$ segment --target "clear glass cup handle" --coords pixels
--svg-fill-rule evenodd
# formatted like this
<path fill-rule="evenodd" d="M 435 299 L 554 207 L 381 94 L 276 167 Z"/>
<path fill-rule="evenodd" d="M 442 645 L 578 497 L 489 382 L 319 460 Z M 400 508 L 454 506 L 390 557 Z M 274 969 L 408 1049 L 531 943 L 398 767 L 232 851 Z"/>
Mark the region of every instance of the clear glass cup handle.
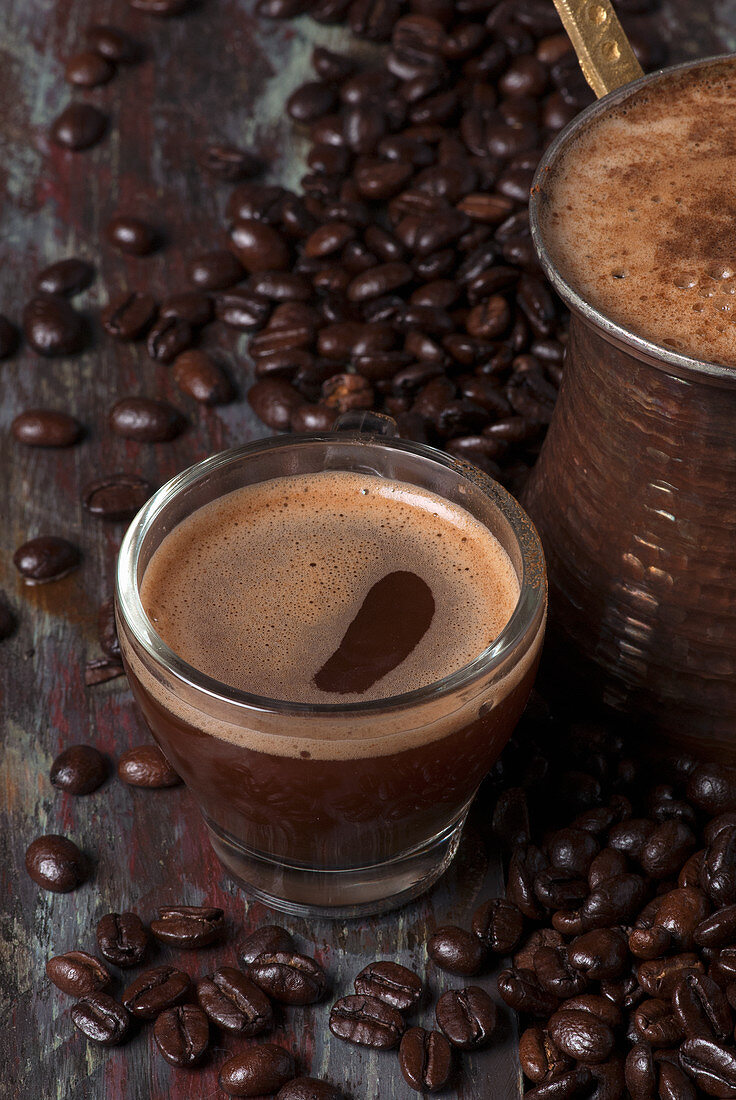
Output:
<path fill-rule="evenodd" d="M 348 431 L 361 432 L 393 438 L 398 436 L 398 427 L 396 421 L 388 415 L 361 409 L 354 409 L 341 414 L 337 417 L 333 425 L 332 431 Z"/>

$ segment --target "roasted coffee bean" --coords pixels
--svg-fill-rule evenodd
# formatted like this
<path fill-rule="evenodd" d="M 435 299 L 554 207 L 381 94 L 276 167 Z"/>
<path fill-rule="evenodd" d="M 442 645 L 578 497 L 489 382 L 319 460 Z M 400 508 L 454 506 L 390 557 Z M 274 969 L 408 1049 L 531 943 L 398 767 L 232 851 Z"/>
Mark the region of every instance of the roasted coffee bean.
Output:
<path fill-rule="evenodd" d="M 193 349 L 184 352 L 177 357 L 173 364 L 172 375 L 175 383 L 184 394 L 203 404 L 214 405 L 227 403 L 231 399 L 233 391 L 228 377 L 211 355 L 199 350 Z"/>
<path fill-rule="evenodd" d="M 579 1097 L 590 1097 L 590 1089 L 593 1079 L 591 1071 L 586 1065 L 580 1065 L 573 1069 L 547 1081 L 541 1083 L 524 1094 L 525 1100 L 575 1100 Z"/>
<path fill-rule="evenodd" d="M 89 1039 L 103 1046 L 115 1046 L 125 1041 L 130 1031 L 131 1021 L 129 1013 L 109 995 L 101 992 L 95 992 L 84 997 L 71 1008 L 72 1023 Z"/>
<path fill-rule="evenodd" d="M 118 777 L 128 785 L 147 788 L 159 788 L 175 786 L 181 783 L 180 778 L 157 745 L 146 744 L 131 749 L 122 754 L 118 761 L 117 770 Z"/>
<path fill-rule="evenodd" d="M 131 520 L 152 494 L 152 486 L 143 478 L 133 474 L 117 473 L 89 483 L 84 487 L 82 501 L 86 510 L 97 517 L 108 520 Z"/>
<path fill-rule="evenodd" d="M 550 909 L 566 909 L 578 907 L 585 899 L 589 892 L 588 882 L 583 878 L 575 877 L 569 872 L 560 868 L 550 867 L 534 877 L 534 891 L 541 904 Z M 481 436 L 477 438 L 489 445 L 480 453 L 485 453 L 490 457 L 497 457 L 502 451 L 502 445 L 486 436 Z M 457 453 L 455 448 L 451 448 L 447 445 L 451 453 Z"/>
<path fill-rule="evenodd" d="M 106 115 L 92 104 L 77 102 L 66 107 L 51 125 L 50 136 L 53 143 L 63 148 L 74 151 L 85 150 L 100 141 L 106 131 L 108 119 Z"/>
<path fill-rule="evenodd" d="M 187 269 L 188 276 L 192 284 L 204 291 L 214 291 L 226 289 L 243 280 L 246 274 L 242 265 L 234 254 L 226 249 L 220 249 L 198 255 L 191 260 Z"/>
<path fill-rule="evenodd" d="M 332 408 L 337 412 L 343 413 L 353 409 L 370 409 L 374 402 L 374 392 L 373 388 L 364 377 L 356 374 L 335 374 L 323 383 L 321 393 L 322 402 L 328 407 Z"/>
<path fill-rule="evenodd" d="M 198 949 L 211 944 L 222 938 L 224 931 L 224 913 L 221 908 L 204 906 L 171 906 L 159 908 L 159 919 L 152 921 L 150 927 L 154 936 L 161 942 L 184 949 Z"/>
<path fill-rule="evenodd" d="M 104 232 L 109 243 L 122 252 L 138 256 L 145 256 L 154 251 L 158 244 L 158 235 L 155 229 L 148 223 L 139 218 L 127 215 L 117 215 L 108 222 Z"/>
<path fill-rule="evenodd" d="M 61 411 L 34 408 L 26 410 L 15 418 L 11 425 L 11 432 L 17 441 L 28 446 L 39 447 L 68 447 L 77 442 L 82 434 L 82 426 L 74 417 Z"/>
<path fill-rule="evenodd" d="M 312 958 L 293 952 L 279 952 L 261 953 L 248 968 L 248 975 L 269 997 L 280 1003 L 296 1005 L 312 1004 L 322 999 L 327 989 L 327 977 L 321 966 Z"/>
<path fill-rule="evenodd" d="M 337 100 L 334 88 L 329 84 L 319 81 L 311 81 L 303 84 L 294 91 L 287 100 L 286 109 L 291 118 L 296 121 L 305 123 L 313 121 L 319 117 L 330 112 L 336 106 Z"/>
<path fill-rule="evenodd" d="M 715 912 L 701 921 L 694 930 L 694 941 L 699 947 L 714 948 L 726 946 L 736 943 L 736 905 L 731 905 L 719 909 Z"/>
<path fill-rule="evenodd" d="M 372 963 L 365 967 L 355 978 L 354 987 L 357 994 L 373 996 L 402 1011 L 407 1011 L 417 1004 L 422 994 L 422 981 L 413 971 L 397 963 L 386 960 Z"/>
<path fill-rule="evenodd" d="M 569 1057 L 561 1052 L 552 1039 L 547 1030 L 539 1026 L 532 1026 L 522 1033 L 519 1040 L 519 1058 L 522 1070 L 526 1077 L 533 1082 L 537 1083 L 558 1077 L 570 1069 L 574 1063 Z"/>
<path fill-rule="evenodd" d="M 497 1010 L 495 1004 L 486 991 L 479 987 L 470 986 L 462 989 L 449 990 L 442 994 L 437 1002 L 435 1012 L 437 1024 L 452 1045 L 464 1050 L 480 1049 L 489 1043 L 497 1026 Z"/>
<path fill-rule="evenodd" d="M 18 343 L 18 329 L 4 316 L 0 314 L 0 360 L 7 358 L 15 351 Z"/>
<path fill-rule="evenodd" d="M 148 329 L 156 315 L 156 303 L 147 293 L 127 292 L 109 303 L 102 312 L 101 318 L 103 327 L 108 334 L 117 340 L 130 341 L 140 338 Z"/>
<path fill-rule="evenodd" d="M 330 1011 L 329 1024 L 331 1032 L 338 1037 L 353 1043 L 376 1049 L 391 1049 L 398 1046 L 405 1027 L 404 1019 L 397 1010 L 376 997 L 361 995 L 349 995 L 337 1000 Z"/>
<path fill-rule="evenodd" d="M 14 552 L 13 559 L 16 568 L 23 578 L 26 584 L 33 585 L 56 581 L 73 571 L 80 564 L 80 554 L 77 548 L 65 539 L 57 536 L 40 536 L 23 544 Z"/>
<path fill-rule="evenodd" d="M 687 1039 L 701 1038 L 722 1041 L 727 1040 L 731 1035 L 733 1026 L 732 1015 L 725 997 L 722 991 L 715 981 L 703 974 L 687 973 L 675 985 L 672 995 L 672 1006 Z"/>
<path fill-rule="evenodd" d="M 427 941 L 427 952 L 434 963 L 442 969 L 461 975 L 472 975 L 478 973 L 485 959 L 485 946 L 477 936 L 460 927 L 448 925 L 437 929 Z"/>
<path fill-rule="evenodd" d="M 634 1045 L 628 1053 L 625 1064 L 625 1076 L 626 1086 L 634 1100 L 654 1100 L 656 1095 L 658 1074 L 653 1055 L 652 1049 L 648 1044 L 640 1042 Z"/>
<path fill-rule="evenodd" d="M 314 258 L 328 256 L 338 252 L 343 248 L 345 244 L 354 239 L 356 235 L 356 228 L 344 222 L 328 222 L 314 230 L 304 243 L 304 251 L 306 256 Z"/>
<path fill-rule="evenodd" d="M 206 147 L 199 158 L 199 162 L 203 169 L 217 179 L 232 183 L 236 183 L 258 174 L 264 167 L 263 161 L 255 153 L 227 144 L 214 144 Z"/>
<path fill-rule="evenodd" d="M 554 833 L 548 845 L 548 853 L 551 865 L 578 876 L 584 876 L 588 874 L 592 863 L 599 850 L 599 845 L 594 836 L 584 830 L 572 828 L 564 828 Z"/>
<path fill-rule="evenodd" d="M 25 866 L 30 877 L 38 885 L 53 892 L 65 893 L 74 890 L 86 880 L 90 872 L 89 861 L 75 843 L 64 836 L 56 834 L 48 834 L 35 839 L 29 846 L 25 854 Z"/>
<path fill-rule="evenodd" d="M 599 928 L 580 935 L 573 940 L 569 949 L 570 963 L 591 979 L 596 980 L 619 977 L 628 965 L 627 941 L 622 931 L 615 928 Z"/>
<path fill-rule="evenodd" d="M 86 328 L 82 317 L 64 297 L 47 294 L 42 294 L 35 297 L 23 308 L 23 327 L 26 340 L 37 353 L 46 357 L 53 357 L 77 354 L 82 350 L 86 337 Z"/>
<path fill-rule="evenodd" d="M 542 851 L 533 844 L 513 851 L 509 864 L 506 892 L 508 900 L 517 906 L 524 916 L 534 920 L 542 919 L 543 910 L 537 899 L 533 884 L 537 875 L 547 867 L 547 861 Z"/>
<path fill-rule="evenodd" d="M 147 338 L 147 352 L 154 361 L 166 364 L 172 363 L 177 356 L 191 346 L 194 336 L 192 329 L 188 322 L 176 317 L 160 317 L 149 331 Z"/>
<path fill-rule="evenodd" d="M 709 1096 L 723 1097 L 736 1097 L 736 1052 L 723 1045 L 704 1038 L 688 1039 L 681 1047 L 679 1055 L 682 1067 L 700 1089 Z"/>
<path fill-rule="evenodd" d="M 580 910 L 582 921 L 587 928 L 598 928 L 630 919 L 640 908 L 646 895 L 647 887 L 646 881 L 640 876 L 633 874 L 623 874 L 606 880 L 601 883 L 591 892 Z"/>
<path fill-rule="evenodd" d="M 194 328 L 199 328 L 210 322 L 214 312 L 212 300 L 207 294 L 196 291 L 186 291 L 171 296 L 162 302 L 159 313 L 162 318 L 173 317 L 186 322 Z"/>
<path fill-rule="evenodd" d="M 99 788 L 106 779 L 108 772 L 106 761 L 102 754 L 91 745 L 80 744 L 71 746 L 60 753 L 53 761 L 50 772 L 50 780 L 53 785 L 74 795 L 83 795 L 91 793 Z"/>
<path fill-rule="evenodd" d="M 297 408 L 292 415 L 290 425 L 292 432 L 322 432 L 331 430 L 336 417 L 335 409 L 321 404 L 304 404 Z"/>
<path fill-rule="evenodd" d="M 247 968 L 260 954 L 292 953 L 295 949 L 295 944 L 292 937 L 287 930 L 277 925 L 266 925 L 257 929 L 244 939 L 238 946 L 238 956 L 242 965 Z"/>
<path fill-rule="evenodd" d="M 81 997 L 107 988 L 112 980 L 109 972 L 98 959 L 84 951 L 69 951 L 62 955 L 52 957 L 46 964 L 46 973 L 50 980 L 63 992 L 76 997 Z"/>
<path fill-rule="evenodd" d="M 412 1089 L 422 1092 L 435 1092 L 443 1088 L 448 1082 L 452 1069 L 452 1051 L 450 1045 L 444 1035 L 437 1031 L 428 1031 L 420 1027 L 412 1027 L 405 1032 L 401 1039 L 399 1054 L 399 1063 L 404 1080 Z"/>
<path fill-rule="evenodd" d="M 99 949 L 105 959 L 122 968 L 137 966 L 144 958 L 148 942 L 148 934 L 140 918 L 133 912 L 123 912 L 122 914 L 108 913 L 101 918 L 96 929 L 96 936 Z"/>
<path fill-rule="evenodd" d="M 66 81 L 79 87 L 90 88 L 105 84 L 115 75 L 116 70 L 113 63 L 94 50 L 86 50 L 73 55 L 66 63 L 64 73 Z"/>
<path fill-rule="evenodd" d="M 622 1025 L 622 1013 L 620 1007 L 604 993 L 612 983 L 602 981 L 600 994 L 586 993 L 569 998 L 564 1001 L 560 1008 L 567 1010 L 587 1012 L 604 1022 L 614 1031 Z M 622 981 L 622 989 L 627 983 Z M 633 1002 L 626 1007 L 633 1007 Z"/>
<path fill-rule="evenodd" d="M 658 1065 L 659 1073 L 659 1083 L 658 1087 L 660 1100 L 697 1100 L 697 1092 L 690 1080 L 678 1065 L 672 1062 L 661 1060 Z"/>
<path fill-rule="evenodd" d="M 260 328 L 267 322 L 271 311 L 271 303 L 268 298 L 248 288 L 236 288 L 218 293 L 215 298 L 215 313 L 218 319 L 231 327 L 244 331 L 248 331 Z"/>
<path fill-rule="evenodd" d="M 155 1041 L 162 1056 L 171 1065 L 181 1068 L 193 1065 L 201 1059 L 209 1045 L 209 1027 L 207 1018 L 202 1010 L 194 1005 L 186 1004 L 164 1010 L 155 1020 L 153 1032 Z"/>
<path fill-rule="evenodd" d="M 275 1093 L 287 1082 L 294 1078 L 296 1072 L 294 1059 L 290 1052 L 274 1044 L 260 1044 L 230 1058 L 221 1067 L 219 1075 L 219 1086 L 227 1095 L 241 1097 L 260 1097 Z"/>
<path fill-rule="evenodd" d="M 287 302 L 308 301 L 312 295 L 312 287 L 306 276 L 292 272 L 262 272 L 250 276 L 247 285 L 253 293 L 274 302 Z"/>
<path fill-rule="evenodd" d="M 701 870 L 701 883 L 706 893 L 717 906 L 727 906 L 736 902 L 736 825 L 731 825 L 722 829 L 708 846 Z"/>
<path fill-rule="evenodd" d="M 531 933 L 526 940 L 520 950 L 515 953 L 513 958 L 514 968 L 518 970 L 533 970 L 533 959 L 538 949 L 543 946 L 559 947 L 564 945 L 563 936 L 552 928 L 540 928 Z"/>
<path fill-rule="evenodd" d="M 658 999 L 646 999 L 636 1009 L 633 1016 L 633 1022 L 637 1036 L 654 1047 L 668 1047 L 681 1042 L 684 1036 L 682 1027 L 669 1002 Z"/>
<path fill-rule="evenodd" d="M 93 24 L 86 27 L 85 32 L 85 38 L 90 48 L 103 57 L 117 64 L 129 64 L 138 60 L 141 52 L 137 43 L 125 32 L 114 26 L 99 24 Z"/>
<path fill-rule="evenodd" d="M 145 1019 L 153 1019 L 163 1011 L 183 1001 L 188 993 L 191 983 L 187 974 L 170 965 L 165 965 L 152 968 L 146 971 L 137 978 L 124 990 L 121 998 L 124 1005 L 133 1015 Z"/>
<path fill-rule="evenodd" d="M 35 281 L 35 287 L 42 294 L 72 296 L 87 288 L 94 278 L 94 269 L 91 264 L 84 260 L 74 257 L 51 264 L 40 272 Z"/>
<path fill-rule="evenodd" d="M 657 960 L 645 961 L 638 966 L 637 973 L 639 984 L 653 997 L 666 999 L 672 996 L 675 987 L 684 976 L 689 973 L 704 973 L 703 962 L 694 953 L 684 953 Z"/>
<path fill-rule="evenodd" d="M 483 903 L 475 910 L 472 920 L 472 930 L 488 949 L 499 954 L 509 954 L 515 949 L 521 938 L 523 930 L 523 917 L 516 906 L 502 898 L 495 898 Z"/>
<path fill-rule="evenodd" d="M 597 1063 L 605 1061 L 610 1056 L 615 1042 L 613 1033 L 607 1024 L 588 1013 L 566 1009 L 562 1009 L 549 1017 L 548 1026 L 550 1036 L 561 1051 L 577 1061 L 585 1063 Z"/>
<path fill-rule="evenodd" d="M 277 1094 L 276 1100 L 345 1100 L 344 1095 L 340 1089 L 325 1080 L 309 1077 L 297 1077 L 283 1085 Z"/>
<path fill-rule="evenodd" d="M 116 434 L 128 439 L 149 443 L 170 441 L 182 432 L 186 423 L 180 412 L 166 402 L 144 397 L 132 396 L 119 399 L 113 406 L 108 417 L 109 426 Z"/>
<path fill-rule="evenodd" d="M 695 848 L 695 838 L 689 827 L 681 821 L 667 820 L 656 827 L 646 841 L 638 858 L 645 872 L 655 880 L 669 877 L 676 873 Z"/>
<path fill-rule="evenodd" d="M 513 968 L 501 971 L 497 980 L 499 994 L 507 1005 L 516 1011 L 536 1016 L 548 1016 L 556 1011 L 559 1004 L 559 998 L 541 988 L 533 971 Z"/>
<path fill-rule="evenodd" d="M 693 950 L 695 941 L 695 931 L 707 913 L 710 907 L 708 900 L 700 889 L 694 886 L 677 888 L 660 897 L 652 931 L 661 930 L 668 933 L 673 948 L 681 952 Z"/>
<path fill-rule="evenodd" d="M 388 325 L 379 323 L 367 324 L 348 321 L 329 325 L 319 331 L 317 345 L 319 354 L 330 360 L 343 360 L 353 356 L 368 355 L 391 350 L 395 344 L 396 338 L 393 328 Z"/>
<path fill-rule="evenodd" d="M 249 1036 L 260 1034 L 270 1029 L 273 1023 L 273 1012 L 270 1000 L 260 988 L 238 969 L 225 966 L 216 970 L 211 978 L 204 978 L 197 982 L 197 998 L 208 1017 L 225 1030 Z"/>
<path fill-rule="evenodd" d="M 279 271 L 289 268 L 290 256 L 289 248 L 280 233 L 273 227 L 253 219 L 246 219 L 235 222 L 230 236 L 232 247 L 237 257 L 248 272 Z"/>
<path fill-rule="evenodd" d="M 567 998 L 583 992 L 588 984 L 586 976 L 574 967 L 569 960 L 567 947 L 540 947 L 534 955 L 533 966 L 538 983 L 542 989 L 561 998 Z"/>
<path fill-rule="evenodd" d="M 274 377 L 258 380 L 248 391 L 248 400 L 256 415 L 269 427 L 278 431 L 286 431 L 290 428 L 291 417 L 304 402 L 300 393 L 286 381 L 280 378 Z"/>
<path fill-rule="evenodd" d="M 687 798 L 710 816 L 736 810 L 736 769 L 720 764 L 708 763 L 697 766 L 690 775 L 687 788 Z"/>

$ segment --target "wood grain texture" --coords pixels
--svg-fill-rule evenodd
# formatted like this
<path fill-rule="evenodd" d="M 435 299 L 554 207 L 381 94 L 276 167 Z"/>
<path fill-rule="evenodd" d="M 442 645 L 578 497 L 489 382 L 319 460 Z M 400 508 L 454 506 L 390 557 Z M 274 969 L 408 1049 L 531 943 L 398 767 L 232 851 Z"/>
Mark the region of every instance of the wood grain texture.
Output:
<path fill-rule="evenodd" d="M 47 982 L 43 967 L 49 956 L 74 947 L 94 950 L 94 926 L 103 912 L 131 908 L 148 921 L 164 903 L 205 901 L 225 907 L 231 927 L 226 945 L 183 956 L 163 947 L 150 957 L 157 963 L 178 958 L 194 977 L 236 960 L 235 943 L 242 934 L 275 915 L 247 898 L 221 873 L 192 800 L 183 788 L 152 792 L 126 788 L 112 777 L 99 792 L 77 800 L 50 787 L 47 771 L 59 749 L 75 742 L 92 742 L 114 760 L 127 748 L 148 738 L 124 679 L 85 689 L 84 662 L 97 655 L 96 608 L 108 592 L 122 524 L 104 524 L 81 511 L 80 488 L 90 479 L 115 470 L 139 471 L 156 485 L 208 453 L 265 434 L 241 396 L 251 379 L 241 339 L 223 333 L 221 349 L 240 394 L 230 406 L 205 411 L 175 392 L 168 369 L 151 363 L 142 345 L 117 345 L 103 337 L 95 317 L 115 291 L 143 286 L 160 296 L 183 288 L 186 257 L 224 241 L 222 212 L 229 189 L 210 180 L 195 167 L 198 150 L 214 138 L 257 147 L 272 162 L 271 178 L 296 186 L 305 149 L 283 113 L 286 95 L 307 76 L 312 42 L 340 46 L 346 35 L 300 19 L 289 25 L 255 21 L 252 0 L 204 0 L 183 19 L 157 20 L 132 11 L 123 0 L 5 0 L 0 7 L 0 311 L 17 321 L 38 269 L 68 255 L 84 255 L 97 268 L 97 281 L 77 301 L 89 316 L 93 342 L 83 355 L 67 360 L 43 360 L 26 348 L 0 367 L 0 580 L 18 616 L 18 630 L 0 649 L 2 705 L 0 875 L 2 894 L 0 937 L 0 1095 L 38 1100 L 192 1099 L 218 1096 L 217 1071 L 226 1054 L 248 1044 L 219 1038 L 209 1062 L 201 1071 L 176 1071 L 157 1054 L 149 1026 L 120 1050 L 96 1049 L 74 1030 L 67 1012 L 72 1002 Z M 475 905 L 502 889 L 500 859 L 488 854 L 483 832 L 490 808 L 479 805 L 449 874 L 430 894 L 395 914 L 373 921 L 330 924 L 284 919 L 305 952 L 315 953 L 332 977 L 331 999 L 350 991 L 354 975 L 373 957 L 394 957 L 426 975 L 430 994 L 414 1021 L 431 1026 L 434 999 L 445 989 L 462 983 L 428 965 L 424 945 L 428 931 L 441 922 L 467 923 Z M 329 1002 L 314 1009 L 285 1011 L 273 1038 L 295 1051 L 301 1071 L 330 1078 L 355 1100 L 392 1100 L 409 1096 L 394 1055 L 370 1053 L 341 1044 L 326 1031 Z M 63 61 L 82 45 L 82 29 L 91 19 L 122 25 L 142 41 L 146 58 L 99 90 L 73 94 L 62 79 Z M 94 878 L 71 895 L 54 895 L 39 890 L 24 873 L 23 854 L 33 837 L 59 831 L 75 839 L 94 860 Z M 186 412 L 191 428 L 172 444 L 144 445 L 123 441 L 104 430 L 107 412 L 116 397 L 127 394 L 165 397 Z M 673 58 L 717 52 L 734 32 L 733 5 L 669 0 L 662 27 L 673 44 Z M 513 1051 L 515 1022 L 505 1013 L 501 1037 L 488 1052 L 462 1059 L 462 1073 L 448 1094 L 463 1100 L 519 1095 L 520 1077 Z M 83 567 L 63 581 L 31 590 L 20 585 L 11 563 L 14 548 L 31 536 L 56 533 L 72 538 L 83 549 Z M 20 448 L 8 434 L 12 417 L 29 405 L 72 410 L 88 432 L 82 444 L 63 452 Z M 96 103 L 111 115 L 107 138 L 87 153 L 69 154 L 48 145 L 48 124 L 72 97 Z M 149 259 L 122 257 L 102 242 L 102 228 L 111 215 L 135 210 L 162 228 L 168 245 Z M 477 982 L 496 993 L 490 972 Z"/>

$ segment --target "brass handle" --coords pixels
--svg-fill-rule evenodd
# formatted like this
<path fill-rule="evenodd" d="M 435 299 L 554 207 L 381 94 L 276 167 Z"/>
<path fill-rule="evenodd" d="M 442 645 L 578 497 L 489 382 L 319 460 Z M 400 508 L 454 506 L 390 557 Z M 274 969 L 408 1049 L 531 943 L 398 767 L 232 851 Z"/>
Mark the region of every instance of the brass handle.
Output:
<path fill-rule="evenodd" d="M 628 39 L 611 5 L 610 0 L 553 0 L 576 53 L 584 76 L 598 98 L 643 75 L 643 71 L 635 56 Z"/>

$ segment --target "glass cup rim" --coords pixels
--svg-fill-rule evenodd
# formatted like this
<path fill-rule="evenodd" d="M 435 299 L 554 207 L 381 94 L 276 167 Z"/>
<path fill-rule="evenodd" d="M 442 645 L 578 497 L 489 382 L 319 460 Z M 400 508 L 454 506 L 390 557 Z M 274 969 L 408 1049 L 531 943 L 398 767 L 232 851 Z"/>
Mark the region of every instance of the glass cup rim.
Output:
<path fill-rule="evenodd" d="M 678 376 L 706 381 L 736 383 L 736 368 L 680 353 L 639 335 L 613 320 L 586 300 L 561 274 L 553 262 L 545 243 L 540 214 L 547 177 L 569 143 L 592 120 L 641 90 L 673 74 L 730 62 L 736 67 L 736 52 L 728 52 L 663 67 L 625 84 L 597 100 L 581 111 L 562 129 L 545 150 L 534 175 L 530 194 L 529 215 L 532 240 L 546 276 L 568 307 L 602 332 L 608 340 L 660 368 Z"/>
<path fill-rule="evenodd" d="M 118 611 L 136 642 L 151 660 L 191 688 L 226 705 L 275 714 L 320 716 L 361 715 L 415 706 L 459 690 L 502 664 L 524 639 L 546 606 L 547 586 L 543 549 L 534 525 L 519 503 L 497 482 L 478 468 L 425 444 L 364 432 L 337 431 L 269 437 L 215 453 L 178 473 L 156 491 L 131 522 L 120 545 L 115 574 L 115 592 Z M 155 630 L 143 609 L 137 578 L 141 552 L 147 532 L 174 496 L 229 464 L 266 451 L 318 443 L 355 443 L 402 451 L 442 465 L 478 486 L 509 523 L 521 556 L 520 593 L 514 612 L 500 634 L 481 654 L 456 671 L 424 687 L 393 696 L 354 703 L 302 703 L 270 698 L 234 688 L 201 672 L 171 649 Z"/>

